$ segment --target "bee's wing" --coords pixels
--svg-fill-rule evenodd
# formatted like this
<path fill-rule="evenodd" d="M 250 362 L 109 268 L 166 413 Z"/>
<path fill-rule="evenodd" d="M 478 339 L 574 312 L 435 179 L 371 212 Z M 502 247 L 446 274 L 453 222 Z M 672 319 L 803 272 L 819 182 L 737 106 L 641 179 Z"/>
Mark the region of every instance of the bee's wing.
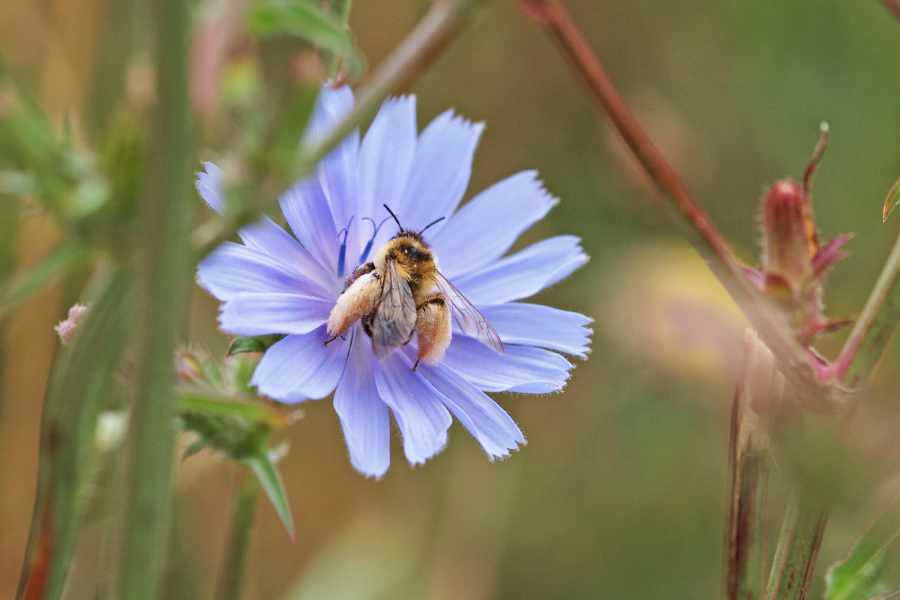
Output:
<path fill-rule="evenodd" d="M 387 260 L 385 264 L 381 296 L 371 325 L 373 346 L 376 356 L 385 356 L 391 349 L 407 344 L 414 330 L 417 315 L 415 301 L 410 286 L 398 273 L 395 261 Z"/>
<path fill-rule="evenodd" d="M 444 276 L 440 272 L 436 272 L 436 280 L 437 286 L 453 308 L 454 317 L 461 331 L 466 335 L 477 339 L 484 344 L 498 352 L 504 352 L 503 344 L 498 334 L 474 305 Z"/>

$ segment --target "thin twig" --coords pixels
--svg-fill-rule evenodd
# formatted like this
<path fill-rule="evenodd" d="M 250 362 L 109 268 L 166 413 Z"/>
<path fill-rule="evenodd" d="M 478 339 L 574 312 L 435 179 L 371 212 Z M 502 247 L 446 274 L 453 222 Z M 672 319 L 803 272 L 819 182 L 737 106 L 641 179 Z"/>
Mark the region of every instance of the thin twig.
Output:
<path fill-rule="evenodd" d="M 833 366 L 834 377 L 851 385 L 855 385 L 868 378 L 884 351 L 890 338 L 900 321 L 900 237 L 899 235 L 885 265 L 863 309 Z"/>
<path fill-rule="evenodd" d="M 298 180 L 307 177 L 321 160 L 326 156 L 349 134 L 374 114 L 382 101 L 391 93 L 410 84 L 439 56 L 458 32 L 475 0 L 437 0 L 411 33 L 387 58 L 358 93 L 354 108 L 326 135 L 311 145 L 301 148 L 295 169 Z M 240 228 L 258 219 L 267 206 L 274 204 L 274 198 L 260 205 L 250 206 L 223 220 L 217 221 L 211 229 L 200 229 L 194 234 L 193 244 L 198 255 L 203 256 L 223 242 L 233 237 Z"/>
<path fill-rule="evenodd" d="M 779 367 L 804 397 L 826 406 L 842 401 L 841 395 L 833 393 L 820 383 L 812 367 L 810 355 L 795 339 L 786 320 L 747 279 L 741 264 L 726 241 L 688 190 L 683 180 L 666 159 L 624 101 L 605 69 L 561 0 L 519 0 L 527 12 L 540 25 L 550 32 L 586 83 L 621 135 L 659 190 L 670 198 L 675 208 L 676 220 L 685 226 L 695 246 L 719 280 L 746 315 L 763 340 L 778 359 Z"/>

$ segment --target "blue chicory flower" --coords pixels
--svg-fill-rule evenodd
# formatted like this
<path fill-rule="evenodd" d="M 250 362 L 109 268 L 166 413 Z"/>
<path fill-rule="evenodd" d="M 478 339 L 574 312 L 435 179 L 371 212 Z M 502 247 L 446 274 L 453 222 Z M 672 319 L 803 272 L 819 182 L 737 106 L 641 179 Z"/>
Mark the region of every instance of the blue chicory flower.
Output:
<path fill-rule="evenodd" d="M 414 96 L 386 100 L 362 140 L 355 131 L 318 165 L 315 175 L 294 185 L 279 201 L 293 236 L 268 217 L 240 231 L 243 244 L 228 242 L 209 255 L 198 268 L 198 282 L 221 302 L 220 327 L 227 333 L 246 336 L 286 334 L 263 355 L 252 381 L 260 393 L 287 404 L 323 398 L 332 393 L 353 466 L 368 477 L 382 477 L 390 464 L 390 414 L 399 425 L 406 457 L 412 465 L 423 463 L 444 448 L 453 414 L 476 439 L 492 460 L 507 456 L 526 440 L 511 416 L 484 392 L 552 393 L 563 389 L 573 365 L 559 353 L 585 357 L 589 349 L 589 317 L 540 305 L 518 302 L 565 278 L 588 260 L 575 236 L 556 236 L 504 257 L 518 236 L 545 215 L 557 202 L 545 190 L 533 171 L 518 173 L 486 189 L 457 211 L 470 177 L 472 158 L 483 128 L 446 111 L 417 134 Z M 426 237 L 440 263 L 441 272 L 476 305 L 506 344 L 503 354 L 457 332 L 441 363 L 414 368 L 415 340 L 379 360 L 362 328 L 326 345 L 326 322 L 350 272 L 397 232 L 390 220 L 376 230 L 386 215 L 381 203 L 387 203 L 408 229 L 418 229 L 444 215 L 449 218 L 431 228 Z M 323 88 L 307 135 L 321 136 L 353 107 L 351 90 Z M 197 190 L 212 209 L 222 213 L 221 171 L 211 162 L 197 176 Z"/>

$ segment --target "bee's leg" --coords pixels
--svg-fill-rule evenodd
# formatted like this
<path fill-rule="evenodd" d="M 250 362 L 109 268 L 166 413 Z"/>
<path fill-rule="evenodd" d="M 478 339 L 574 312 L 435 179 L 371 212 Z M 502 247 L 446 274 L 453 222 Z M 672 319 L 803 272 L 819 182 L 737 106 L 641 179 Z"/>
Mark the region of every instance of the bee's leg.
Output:
<path fill-rule="evenodd" d="M 443 357 L 452 339 L 452 324 L 450 308 L 443 294 L 431 294 L 420 303 L 417 309 L 416 329 L 418 344 L 418 357 L 413 367 L 414 371 L 419 363 L 433 364 L 439 362 Z"/>
<path fill-rule="evenodd" d="M 335 305 L 332 309 L 327 322 L 327 332 L 330 337 L 325 343 L 326 345 L 338 337 L 343 335 L 352 324 L 370 314 L 377 306 L 381 292 L 381 285 L 380 276 L 375 270 L 360 276 L 339 296 Z"/>

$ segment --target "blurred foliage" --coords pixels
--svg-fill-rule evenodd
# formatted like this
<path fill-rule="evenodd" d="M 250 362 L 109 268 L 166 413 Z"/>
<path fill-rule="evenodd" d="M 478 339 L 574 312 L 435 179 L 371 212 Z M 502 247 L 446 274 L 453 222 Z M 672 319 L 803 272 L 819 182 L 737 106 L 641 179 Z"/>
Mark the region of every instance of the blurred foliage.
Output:
<path fill-rule="evenodd" d="M 395 441 L 393 469 L 377 485 L 353 473 L 330 403 L 310 403 L 303 423 L 283 429 L 290 417 L 248 395 L 246 357 L 234 357 L 224 373 L 206 359 L 179 392 L 183 450 L 209 449 L 180 464 L 174 597 L 213 597 L 234 474 L 220 457 L 236 458 L 259 477 L 276 510 L 261 510 L 252 537 L 246 583 L 247 598 L 707 598 L 719 595 L 727 474 L 727 415 L 741 323 L 699 261 L 666 233 L 648 185 L 549 44 L 509 2 L 485 3 L 472 28 L 413 89 L 419 99 L 420 125 L 448 107 L 488 125 L 476 162 L 470 193 L 522 168 L 537 168 L 562 204 L 522 242 L 559 232 L 580 234 L 593 260 L 581 273 L 541 297 L 549 303 L 595 316 L 594 351 L 564 394 L 544 399 L 499 395 L 528 435 L 529 445 L 504 463 L 490 465 L 473 442 L 454 428 L 448 450 L 422 469 L 407 469 Z M 103 597 L 96 582 L 107 576 L 95 520 L 78 518 L 105 487 L 80 487 L 96 466 L 95 419 L 123 402 L 122 391 L 99 385 L 100 370 L 129 375 L 120 337 L 134 329 L 130 302 L 107 295 L 77 338 L 75 348 L 91 345 L 83 359 L 53 345 L 52 327 L 90 281 L 104 281 L 112 265 L 131 260 L 134 239 L 143 233 L 135 202 L 146 185 L 152 73 L 147 65 L 147 20 L 140 3 L 97 0 L 20 1 L 0 4 L 0 314 L 4 321 L 0 486 L 9 491 L 0 502 L 0 597 L 13 595 L 31 507 L 40 410 L 50 358 L 59 353 L 47 393 L 46 419 L 58 419 L 72 454 L 50 468 L 66 473 L 54 510 L 86 537 L 74 563 L 68 597 Z M 799 176 L 822 119 L 832 123 L 832 143 L 815 180 L 816 214 L 824 236 L 856 231 L 851 258 L 830 274 L 826 295 L 830 315 L 856 314 L 897 231 L 894 219 L 882 228 L 877 214 L 900 165 L 900 25 L 876 2 L 724 3 L 700 0 L 669 4 L 643 0 L 620 5 L 571 0 L 573 11 L 643 120 L 745 258 L 756 256 L 758 199 L 764 186 L 785 175 Z M 249 4 L 237 28 L 211 27 L 222 35 L 221 61 L 209 84 L 214 111 L 197 106 L 199 156 L 229 165 L 229 211 L 269 198 L 290 182 L 292 160 L 320 80 L 339 56 L 355 78 L 366 63 L 377 65 L 425 10 L 421 0 L 354 3 L 349 30 L 318 1 L 267 0 Z M 784 447 L 780 478 L 841 499 L 829 525 L 812 596 L 825 595 L 825 565 L 844 560 L 829 576 L 827 598 L 862 598 L 900 582 L 897 558 L 880 544 L 859 543 L 860 513 L 877 481 L 897 473 L 897 349 L 883 361 L 847 436 L 812 435 L 807 425 Z M 229 341 L 216 330 L 215 303 L 198 291 L 184 336 L 213 357 L 224 355 Z M 292 449 L 274 469 L 271 452 L 274 430 Z M 196 31 L 217 2 L 195 1 Z M 784 481 L 774 482 L 770 505 L 784 505 Z M 822 341 L 822 352 L 833 355 L 843 333 Z M 296 544 L 283 534 L 297 510 Z M 208 82 L 195 71 L 191 85 Z"/>

